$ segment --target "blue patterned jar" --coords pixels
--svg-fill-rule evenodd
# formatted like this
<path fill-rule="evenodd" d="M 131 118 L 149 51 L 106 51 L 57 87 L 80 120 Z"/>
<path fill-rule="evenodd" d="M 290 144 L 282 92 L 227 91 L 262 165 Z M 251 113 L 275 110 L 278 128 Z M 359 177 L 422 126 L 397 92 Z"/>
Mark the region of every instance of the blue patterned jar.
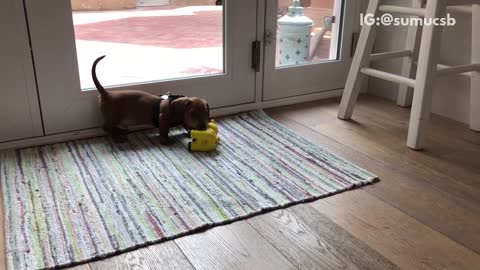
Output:
<path fill-rule="evenodd" d="M 281 66 L 301 64 L 309 61 L 310 41 L 313 23 L 311 19 L 305 16 L 299 0 L 294 0 L 293 5 L 289 7 L 289 12 L 278 20 L 279 46 L 279 65 Z"/>

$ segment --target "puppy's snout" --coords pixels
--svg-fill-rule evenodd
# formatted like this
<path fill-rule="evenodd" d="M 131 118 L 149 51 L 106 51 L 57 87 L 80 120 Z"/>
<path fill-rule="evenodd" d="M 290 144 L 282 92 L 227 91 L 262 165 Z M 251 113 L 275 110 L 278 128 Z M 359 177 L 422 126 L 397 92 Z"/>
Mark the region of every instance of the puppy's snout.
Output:
<path fill-rule="evenodd" d="M 201 131 L 202 130 L 206 130 L 208 125 L 207 123 L 201 123 L 200 126 Z"/>

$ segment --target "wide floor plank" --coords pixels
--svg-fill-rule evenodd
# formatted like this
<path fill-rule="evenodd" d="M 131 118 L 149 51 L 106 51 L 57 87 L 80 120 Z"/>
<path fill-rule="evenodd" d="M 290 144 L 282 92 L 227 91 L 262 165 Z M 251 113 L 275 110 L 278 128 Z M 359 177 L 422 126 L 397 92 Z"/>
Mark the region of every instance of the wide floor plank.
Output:
<path fill-rule="evenodd" d="M 438 190 L 418 176 L 414 177 L 405 167 L 398 167 L 398 163 L 385 162 L 373 155 L 365 154 L 353 148 L 321 134 L 319 130 L 304 126 L 280 114 L 271 114 L 272 117 L 281 123 L 293 129 L 298 133 L 336 154 L 366 169 L 380 177 L 381 181 L 364 189 L 370 193 L 396 207 L 418 220 L 427 225 L 470 248 L 476 252 L 480 252 L 480 217 L 478 209 L 474 209 L 475 204 L 451 194 L 447 191 Z"/>
<path fill-rule="evenodd" d="M 268 242 L 245 221 L 239 221 L 226 226 L 217 227 L 202 233 L 188 236 L 174 240 L 195 268 L 208 270 L 219 269 L 252 269 L 273 270 L 298 269 L 292 264 L 277 249 Z"/>
<path fill-rule="evenodd" d="M 91 270 L 91 269 L 88 264 L 83 264 L 85 265 L 79 265 L 71 268 L 67 268 L 70 270 Z"/>
<path fill-rule="evenodd" d="M 110 270 L 114 269 L 123 270 L 185 270 L 194 269 L 178 247 L 172 240 L 168 242 L 162 243 L 137 250 L 100 261 L 89 263 L 91 270 Z"/>
<path fill-rule="evenodd" d="M 439 143 L 432 139 L 428 140 L 427 150 L 419 152 L 410 150 L 406 146 L 407 122 L 403 120 L 402 124 L 394 125 L 394 123 L 404 116 L 399 116 L 384 109 L 376 115 L 370 111 L 365 113 L 365 107 L 360 101 L 356 107 L 355 118 L 350 121 L 343 121 L 336 118 L 338 103 L 332 99 L 273 109 L 269 111 L 287 117 L 320 133 L 359 151 L 396 165 L 400 168 L 404 168 L 403 173 L 422 177 L 433 186 L 443 190 L 448 190 L 449 193 L 458 195 L 459 199 L 466 198 L 477 203 L 473 209 L 479 209 L 480 203 L 480 180 L 480 174 L 467 168 L 459 166 L 451 162 L 446 161 L 445 157 L 453 153 L 456 148 L 458 152 L 459 147 L 454 148 L 446 146 L 445 140 Z M 472 147 L 473 145 L 465 143 L 463 148 L 474 149 L 480 154 L 480 147 Z M 389 107 L 396 107 L 391 103 Z M 461 156 L 468 156 L 464 152 Z M 390 120 L 389 117 L 396 117 Z"/>
<path fill-rule="evenodd" d="M 356 190 L 314 202 L 310 205 L 328 217 L 371 247 L 375 249 L 403 269 L 477 269 L 480 264 L 480 255 L 479 255 L 399 211 L 362 190 Z"/>
<path fill-rule="evenodd" d="M 476 137 L 480 140 L 480 133 L 469 130 L 464 124 L 462 132 L 457 132 L 461 134 L 452 133 L 451 130 L 459 130 L 458 124 L 452 124 L 448 127 L 440 128 L 435 122 L 429 127 L 427 148 L 423 151 L 409 151 L 405 152 L 403 147 L 407 136 L 409 116 L 404 113 L 399 114 L 396 107 L 379 98 L 373 98 L 368 96 L 363 98 L 366 102 L 359 103 L 355 118 L 357 122 L 363 123 L 374 130 L 383 132 L 379 136 L 383 134 L 399 142 L 397 143 L 388 145 L 397 151 L 401 151 L 409 157 L 425 166 L 450 176 L 454 179 L 453 183 L 460 182 L 468 184 L 476 189 L 480 189 L 480 160 L 472 157 L 480 155 L 480 149 L 479 144 L 463 139 L 462 134 L 468 133 L 470 138 Z M 336 114 L 336 108 L 329 108 L 330 114 Z M 463 159 L 458 161 L 453 155 L 460 154 Z M 379 106 L 373 106 L 373 102 L 379 103 Z M 406 108 L 399 108 L 408 112 Z"/>
<path fill-rule="evenodd" d="M 377 269 L 381 270 L 394 269 L 398 269 L 395 265 L 323 215 L 308 205 L 299 205 L 283 210 L 279 210 L 247 220 L 258 232 L 300 269 Z"/>
<path fill-rule="evenodd" d="M 404 145 L 405 141 L 396 139 L 377 129 L 373 129 L 367 124 L 360 125 L 342 121 L 335 124 L 326 125 L 322 124 L 311 127 L 317 132 L 334 139 L 353 148 L 358 151 L 384 161 L 390 164 L 394 164 L 398 170 L 402 170 L 403 174 L 423 181 L 429 183 L 432 187 L 456 196 L 459 201 L 463 201 L 465 206 L 474 211 L 479 210 L 480 200 L 478 196 L 480 189 L 475 182 L 480 178 L 475 178 L 475 174 L 470 173 L 465 170 L 457 176 L 445 174 L 443 172 L 424 165 L 420 160 L 430 159 L 427 154 L 411 150 Z M 447 169 L 456 170 L 457 168 L 443 164 Z"/>
<path fill-rule="evenodd" d="M 465 142 L 473 145 L 480 146 L 480 138 L 479 133 L 469 129 L 467 124 L 461 123 L 438 115 L 432 114 L 429 128 L 430 130 L 430 136 L 438 136 L 446 141 L 451 142 L 456 140 Z M 368 95 L 361 97 L 361 100 L 358 104 L 360 108 L 369 108 L 378 113 L 380 113 L 380 117 L 391 119 L 396 121 L 400 120 L 406 122 L 409 120 L 410 113 L 410 109 L 397 106 L 392 102 L 382 98 Z"/>

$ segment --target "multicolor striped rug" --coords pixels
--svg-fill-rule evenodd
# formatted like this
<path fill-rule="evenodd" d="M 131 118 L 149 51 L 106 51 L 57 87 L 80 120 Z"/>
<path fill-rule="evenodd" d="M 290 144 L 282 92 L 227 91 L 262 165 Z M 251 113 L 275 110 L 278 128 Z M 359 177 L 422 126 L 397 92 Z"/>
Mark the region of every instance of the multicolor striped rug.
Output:
<path fill-rule="evenodd" d="M 372 174 L 324 150 L 277 123 L 262 112 L 253 112 L 218 120 L 221 142 L 216 152 L 206 153 L 189 153 L 185 145 L 183 132 L 175 129 L 171 134 L 178 140 L 175 145 L 167 147 L 159 145 L 155 130 L 132 133 L 127 144 L 116 144 L 104 137 L 75 141 L 0 153 L 0 177 L 3 193 L 6 229 L 7 261 L 9 269 L 39 269 L 64 266 L 87 261 L 191 233 L 196 230 L 233 221 L 266 211 L 322 197 L 372 182 L 376 178 Z"/>

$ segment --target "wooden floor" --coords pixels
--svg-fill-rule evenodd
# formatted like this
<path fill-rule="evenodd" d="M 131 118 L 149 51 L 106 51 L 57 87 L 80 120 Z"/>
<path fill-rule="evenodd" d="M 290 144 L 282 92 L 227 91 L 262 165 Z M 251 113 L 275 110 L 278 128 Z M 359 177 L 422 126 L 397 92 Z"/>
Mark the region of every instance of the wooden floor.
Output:
<path fill-rule="evenodd" d="M 129 269 L 302 269 L 480 269 L 480 134 L 469 130 L 466 126 L 440 117 L 433 116 L 427 149 L 419 153 L 405 147 L 409 110 L 398 107 L 382 99 L 367 96 L 361 98 L 356 108 L 353 121 L 341 121 L 336 118 L 338 100 L 327 100 L 266 110 L 273 118 L 325 148 L 378 175 L 381 181 L 376 184 L 316 201 L 273 212 L 160 244 L 74 268 L 78 270 Z"/>

